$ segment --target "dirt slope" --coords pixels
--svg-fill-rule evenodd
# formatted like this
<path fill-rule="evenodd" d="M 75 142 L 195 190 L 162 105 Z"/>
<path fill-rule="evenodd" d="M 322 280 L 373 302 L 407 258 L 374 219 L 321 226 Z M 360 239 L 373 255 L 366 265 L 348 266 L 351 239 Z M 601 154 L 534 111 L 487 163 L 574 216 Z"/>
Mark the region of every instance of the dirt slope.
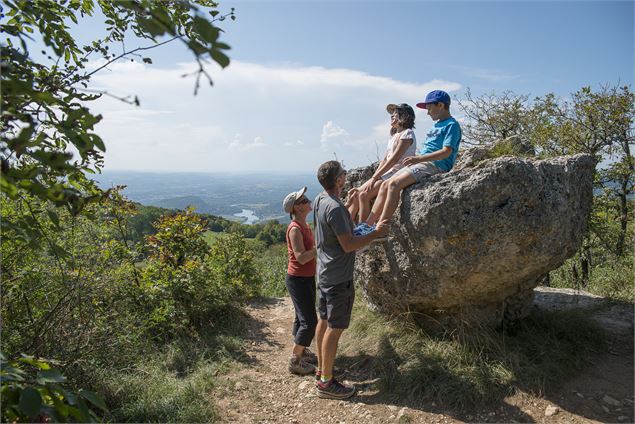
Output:
<path fill-rule="evenodd" d="M 499 404 L 468 413 L 445 410 L 443 406 L 435 404 L 413 405 L 384 402 L 382 394 L 375 389 L 373 383 L 358 375 L 349 375 L 348 380 L 359 387 L 358 395 L 347 401 L 320 400 L 315 394 L 312 377 L 299 377 L 287 373 L 286 364 L 293 341 L 290 334 L 294 308 L 289 298 L 256 300 L 249 305 L 247 362 L 221 378 L 222 383 L 214 394 L 223 421 L 245 423 L 390 423 L 521 422 L 558 423 L 633 422 L 633 346 L 616 347 L 593 366 L 564 384 L 554 393 L 547 393 L 541 398 L 524 393 L 518 393 L 502 400 Z M 551 414 L 557 407 L 557 413 Z"/>

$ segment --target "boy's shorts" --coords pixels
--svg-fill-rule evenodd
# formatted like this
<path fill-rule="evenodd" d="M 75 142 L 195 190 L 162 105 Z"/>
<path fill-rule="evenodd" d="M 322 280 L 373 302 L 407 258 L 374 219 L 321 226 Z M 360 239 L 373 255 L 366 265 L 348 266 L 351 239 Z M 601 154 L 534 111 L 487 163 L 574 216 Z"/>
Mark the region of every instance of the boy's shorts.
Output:
<path fill-rule="evenodd" d="M 328 327 L 336 329 L 345 329 L 349 327 L 355 295 L 353 280 L 327 287 L 319 285 L 318 306 L 320 319 L 327 320 Z"/>
<path fill-rule="evenodd" d="M 399 176 L 408 173 L 416 180 L 416 184 L 422 182 L 426 177 L 440 173 L 446 172 L 429 162 L 425 162 L 405 167 L 398 171 L 394 176 Z"/>
<path fill-rule="evenodd" d="M 388 180 L 389 179 L 397 173 L 399 171 L 389 171 L 381 176 L 381 180 L 384 181 Z"/>

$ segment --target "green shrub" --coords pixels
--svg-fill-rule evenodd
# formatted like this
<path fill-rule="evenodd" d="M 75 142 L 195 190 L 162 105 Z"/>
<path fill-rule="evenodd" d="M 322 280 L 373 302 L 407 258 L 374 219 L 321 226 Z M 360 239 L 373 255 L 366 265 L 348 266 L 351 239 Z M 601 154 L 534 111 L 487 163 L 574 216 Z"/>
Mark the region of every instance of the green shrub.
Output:
<path fill-rule="evenodd" d="M 64 387 L 66 379 L 58 369 L 50 367 L 52 361 L 45 359 L 37 359 L 29 356 L 23 355 L 16 360 L 7 360 L 4 355 L 0 352 L 0 374 L 2 378 L 0 397 L 2 422 L 47 422 L 52 419 L 58 422 L 98 422 L 99 418 L 95 411 L 98 409 L 107 413 L 107 407 L 103 400 L 93 392 L 85 390 L 74 393 Z"/>
<path fill-rule="evenodd" d="M 285 282 L 286 278 L 287 264 L 288 259 L 287 254 L 287 248 L 286 244 L 275 244 L 264 250 L 260 254 L 256 259 L 256 264 L 260 274 L 262 282 L 260 295 L 268 297 L 279 297 L 288 295 Z"/>

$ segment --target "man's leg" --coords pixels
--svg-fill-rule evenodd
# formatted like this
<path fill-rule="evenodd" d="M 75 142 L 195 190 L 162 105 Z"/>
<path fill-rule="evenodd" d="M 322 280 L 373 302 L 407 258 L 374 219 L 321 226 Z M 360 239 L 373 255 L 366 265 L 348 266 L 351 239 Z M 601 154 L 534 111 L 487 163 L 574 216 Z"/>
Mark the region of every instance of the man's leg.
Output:
<path fill-rule="evenodd" d="M 327 320 L 319 318 L 316 330 L 316 342 L 317 352 L 316 352 L 318 359 L 318 365 L 317 363 L 318 370 L 322 370 L 323 365 L 323 356 L 322 351 L 323 343 L 325 332 L 327 328 Z"/>
<path fill-rule="evenodd" d="M 322 355 L 320 364 L 321 364 L 322 375 L 332 377 L 333 375 L 333 367 L 340 337 L 344 329 L 329 328 L 326 329 L 321 349 Z"/>
<path fill-rule="evenodd" d="M 359 216 L 360 222 L 365 222 L 368 218 L 371 211 L 371 201 L 376 198 L 379 192 L 382 185 L 383 181 L 375 181 L 372 186 L 370 191 L 366 193 L 360 193 L 359 196 L 360 201 L 359 202 L 360 208 L 359 212 Z"/>
<path fill-rule="evenodd" d="M 401 192 L 403 189 L 415 183 L 416 181 L 415 177 L 408 172 L 396 176 L 387 181 L 385 184 L 387 186 L 385 202 L 381 216 L 379 221 L 388 220 L 392 217 L 399 203 Z"/>

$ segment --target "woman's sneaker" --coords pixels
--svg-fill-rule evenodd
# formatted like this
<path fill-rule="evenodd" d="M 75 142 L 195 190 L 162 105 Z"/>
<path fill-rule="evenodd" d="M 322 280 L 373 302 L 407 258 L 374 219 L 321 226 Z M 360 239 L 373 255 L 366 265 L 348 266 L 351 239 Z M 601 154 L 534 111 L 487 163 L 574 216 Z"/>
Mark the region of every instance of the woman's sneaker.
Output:
<path fill-rule="evenodd" d="M 309 348 L 305 348 L 302 355 L 302 359 L 306 362 L 310 364 L 314 364 L 314 366 L 318 362 L 316 354 L 312 352 Z"/>
<path fill-rule="evenodd" d="M 288 369 L 291 373 L 301 375 L 307 375 L 315 372 L 315 368 L 314 365 L 310 364 L 305 361 L 303 357 L 299 358 L 295 356 L 292 356 L 289 358 Z"/>
<path fill-rule="evenodd" d="M 320 381 L 316 382 L 316 389 L 318 398 L 333 399 L 346 399 L 354 396 L 356 392 L 356 388 L 353 386 L 345 385 L 341 383 L 334 378 L 331 378 L 328 382 L 324 382 Z"/>

